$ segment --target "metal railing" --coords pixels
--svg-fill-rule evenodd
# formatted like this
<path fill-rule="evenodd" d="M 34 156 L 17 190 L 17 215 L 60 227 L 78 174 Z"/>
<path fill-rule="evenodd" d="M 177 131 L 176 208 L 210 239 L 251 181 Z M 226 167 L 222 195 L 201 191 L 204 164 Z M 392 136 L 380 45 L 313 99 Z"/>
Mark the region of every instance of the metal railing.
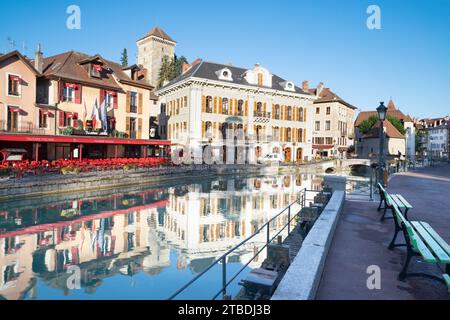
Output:
<path fill-rule="evenodd" d="M 4 120 L 0 120 L 0 131 L 3 132 L 9 133 L 26 134 L 33 134 L 40 135 L 45 134 L 45 133 L 47 129 L 45 128 L 40 128 L 37 126 L 32 122 L 25 122 L 19 123 L 15 126 L 11 125 L 8 121 Z"/>
<path fill-rule="evenodd" d="M 299 192 L 296 200 L 279 213 L 273 217 L 259 228 L 255 233 L 238 244 L 217 259 L 203 271 L 179 289 L 167 299 L 172 300 L 184 291 L 216 265 L 221 264 L 222 266 L 222 288 L 213 296 L 212 300 L 217 299 L 221 293 L 224 300 L 227 296 L 227 288 L 249 265 L 252 261 L 260 255 L 263 250 L 283 232 L 287 228 L 288 233 L 290 235 L 293 224 L 293 222 L 299 214 L 300 210 L 296 213 L 292 214 L 291 209 L 294 204 L 300 205 L 300 209 L 305 207 L 307 199 L 306 194 L 308 192 L 313 192 L 317 193 L 321 191 L 317 190 L 308 190 L 305 188 Z M 254 254 L 252 258 L 246 263 L 243 266 L 239 271 L 228 280 L 227 279 L 227 257 L 259 234 L 264 231 L 266 232 L 266 238 L 265 245 Z M 286 212 L 288 216 L 287 222 L 276 234 L 272 235 L 270 233 L 270 226 L 272 222 Z"/>

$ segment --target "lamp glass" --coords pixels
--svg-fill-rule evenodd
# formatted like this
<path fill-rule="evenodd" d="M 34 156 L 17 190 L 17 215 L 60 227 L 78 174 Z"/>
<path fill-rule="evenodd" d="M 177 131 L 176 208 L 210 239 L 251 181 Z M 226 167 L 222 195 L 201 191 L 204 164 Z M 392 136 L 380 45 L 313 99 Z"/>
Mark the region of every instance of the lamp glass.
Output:
<path fill-rule="evenodd" d="M 387 109 L 384 105 L 383 101 L 377 109 L 378 116 L 380 121 L 384 121 L 386 119 L 386 115 Z"/>

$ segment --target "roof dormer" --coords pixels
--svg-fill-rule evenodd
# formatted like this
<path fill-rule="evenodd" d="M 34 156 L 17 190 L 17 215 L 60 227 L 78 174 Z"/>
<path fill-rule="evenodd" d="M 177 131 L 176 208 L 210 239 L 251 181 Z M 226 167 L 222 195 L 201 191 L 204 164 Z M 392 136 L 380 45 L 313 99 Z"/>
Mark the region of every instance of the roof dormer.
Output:
<path fill-rule="evenodd" d="M 263 87 L 272 87 L 272 74 L 266 69 L 262 67 L 258 64 L 255 64 L 254 68 L 247 71 L 244 76 L 247 82 L 251 84 Z"/>
<path fill-rule="evenodd" d="M 280 83 L 281 87 L 283 87 L 284 90 L 289 91 L 295 92 L 295 86 L 293 82 L 291 81 L 285 81 Z"/>
<path fill-rule="evenodd" d="M 219 80 L 232 81 L 233 81 L 232 74 L 231 70 L 228 68 L 224 68 L 216 72 L 216 76 L 217 75 Z"/>

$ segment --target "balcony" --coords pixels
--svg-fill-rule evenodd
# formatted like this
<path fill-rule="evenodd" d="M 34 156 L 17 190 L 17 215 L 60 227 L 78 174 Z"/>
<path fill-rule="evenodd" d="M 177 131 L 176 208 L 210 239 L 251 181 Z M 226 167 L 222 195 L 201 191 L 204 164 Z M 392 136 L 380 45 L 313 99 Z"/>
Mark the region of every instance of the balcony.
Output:
<path fill-rule="evenodd" d="M 255 111 L 254 114 L 254 122 L 257 123 L 268 123 L 270 119 L 272 113 L 268 112 Z"/>
<path fill-rule="evenodd" d="M 14 126 L 9 124 L 8 121 L 2 120 L 0 120 L 0 132 L 8 133 L 21 134 L 46 135 L 45 134 L 45 133 L 47 129 L 45 128 L 40 128 L 33 123 L 34 122 L 23 122 Z"/>

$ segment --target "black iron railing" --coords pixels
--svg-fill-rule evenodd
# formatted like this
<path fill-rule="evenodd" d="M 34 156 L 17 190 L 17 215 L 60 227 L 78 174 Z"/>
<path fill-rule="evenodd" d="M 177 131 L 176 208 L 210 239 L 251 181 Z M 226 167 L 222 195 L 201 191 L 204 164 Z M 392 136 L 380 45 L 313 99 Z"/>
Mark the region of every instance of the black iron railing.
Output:
<path fill-rule="evenodd" d="M 291 233 L 293 222 L 297 217 L 301 210 L 299 210 L 293 214 L 292 210 L 292 206 L 296 204 L 300 205 L 300 209 L 306 207 L 307 196 L 307 192 L 319 193 L 319 190 L 308 190 L 305 188 L 298 193 L 296 201 L 293 202 L 283 210 L 268 221 L 263 225 L 251 236 L 247 238 L 231 249 L 229 250 L 216 260 L 204 270 L 169 297 L 168 300 L 173 300 L 179 295 L 215 266 L 221 264 L 222 266 L 222 288 L 212 297 L 212 301 L 218 298 L 221 294 L 224 299 L 227 297 L 227 288 L 249 265 L 252 261 L 260 255 L 263 250 L 283 232 L 287 227 L 288 234 Z M 235 274 L 227 281 L 227 257 L 259 234 L 265 231 L 266 233 L 266 241 L 264 246 L 256 252 L 250 260 Z M 287 213 L 287 223 L 275 234 L 270 235 L 270 226 L 277 218 Z"/>

